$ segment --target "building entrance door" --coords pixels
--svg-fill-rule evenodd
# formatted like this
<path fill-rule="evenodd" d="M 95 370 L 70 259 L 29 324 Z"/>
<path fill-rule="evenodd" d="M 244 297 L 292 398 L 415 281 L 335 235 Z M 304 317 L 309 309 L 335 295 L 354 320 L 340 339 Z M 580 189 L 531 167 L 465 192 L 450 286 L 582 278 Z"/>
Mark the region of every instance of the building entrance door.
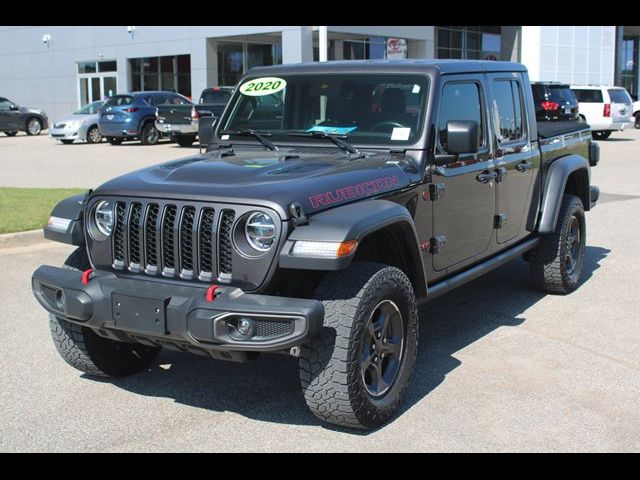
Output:
<path fill-rule="evenodd" d="M 78 63 L 78 103 L 81 108 L 89 103 L 107 98 L 117 93 L 117 86 L 116 61 L 101 61 L 99 62 L 82 62 Z"/>

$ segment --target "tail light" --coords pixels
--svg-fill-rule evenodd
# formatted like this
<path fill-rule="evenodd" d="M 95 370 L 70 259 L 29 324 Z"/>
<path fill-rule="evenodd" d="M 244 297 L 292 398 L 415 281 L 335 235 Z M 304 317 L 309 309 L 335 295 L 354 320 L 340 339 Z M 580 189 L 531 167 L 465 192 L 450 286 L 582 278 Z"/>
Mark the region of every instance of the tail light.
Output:
<path fill-rule="evenodd" d="M 603 115 L 605 117 L 610 117 L 611 115 L 611 104 L 604 104 Z"/>
<path fill-rule="evenodd" d="M 133 113 L 138 111 L 140 109 L 136 107 L 131 107 L 129 108 L 123 109 L 123 112 L 129 113 Z"/>
<path fill-rule="evenodd" d="M 551 101 L 543 101 L 541 104 L 542 108 L 546 111 L 553 111 L 557 110 L 560 106 L 559 103 L 558 103 Z"/>
<path fill-rule="evenodd" d="M 192 107 L 191 114 L 191 119 L 193 120 L 197 120 L 200 118 L 200 114 L 199 113 L 195 108 L 196 107 Z"/>

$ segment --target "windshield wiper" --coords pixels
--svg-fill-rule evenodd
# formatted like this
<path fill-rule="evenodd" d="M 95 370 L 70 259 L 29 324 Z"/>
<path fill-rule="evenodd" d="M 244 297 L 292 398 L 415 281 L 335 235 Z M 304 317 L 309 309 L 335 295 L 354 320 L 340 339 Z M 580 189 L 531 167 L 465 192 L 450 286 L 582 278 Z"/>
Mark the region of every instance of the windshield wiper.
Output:
<path fill-rule="evenodd" d="M 338 136 L 318 131 L 312 131 L 310 132 L 289 132 L 289 136 L 309 137 L 314 138 L 323 138 L 328 139 L 336 145 L 342 149 L 347 151 L 352 154 L 361 154 L 354 146 L 343 140 L 340 138 L 347 138 L 346 134 Z"/>
<path fill-rule="evenodd" d="M 221 130 L 220 133 L 223 134 L 239 135 L 248 136 L 254 136 L 259 142 L 270 150 L 275 151 L 280 150 L 277 146 L 270 141 L 263 137 L 272 135 L 269 133 L 263 132 L 259 132 L 252 129 L 240 129 L 238 130 Z"/>

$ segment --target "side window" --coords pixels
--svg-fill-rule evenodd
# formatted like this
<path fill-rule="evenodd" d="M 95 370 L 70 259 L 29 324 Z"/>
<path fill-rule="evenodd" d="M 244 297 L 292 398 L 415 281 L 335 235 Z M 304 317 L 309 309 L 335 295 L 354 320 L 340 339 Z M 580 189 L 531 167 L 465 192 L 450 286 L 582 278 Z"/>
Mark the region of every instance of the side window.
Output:
<path fill-rule="evenodd" d="M 0 110 L 9 110 L 9 109 L 12 104 L 12 102 L 5 98 L 0 98 Z"/>
<path fill-rule="evenodd" d="M 443 153 L 447 153 L 447 123 L 450 121 L 474 121 L 478 123 L 480 132 L 481 145 L 485 145 L 484 126 L 482 111 L 481 93 L 477 82 L 450 82 L 444 85 L 442 96 L 438 121 L 438 149 Z"/>
<path fill-rule="evenodd" d="M 157 106 L 165 103 L 167 98 L 163 95 L 153 95 L 155 96 L 150 96 L 147 100 L 147 101 L 150 105 Z"/>
<path fill-rule="evenodd" d="M 512 80 L 494 80 L 492 89 L 493 95 L 493 103 L 496 127 L 499 142 L 512 141 L 523 139 L 525 133 L 522 105 L 522 94 L 519 82 Z"/>

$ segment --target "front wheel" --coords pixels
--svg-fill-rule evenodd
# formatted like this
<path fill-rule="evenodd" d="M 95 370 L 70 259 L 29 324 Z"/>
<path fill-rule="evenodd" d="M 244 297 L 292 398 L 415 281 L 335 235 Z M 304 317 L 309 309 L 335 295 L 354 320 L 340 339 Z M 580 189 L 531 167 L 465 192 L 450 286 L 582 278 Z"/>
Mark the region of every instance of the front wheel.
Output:
<path fill-rule="evenodd" d="M 95 376 L 106 377 L 122 377 L 136 373 L 147 367 L 160 352 L 160 348 L 143 345 L 136 343 L 125 343 L 112 340 L 102 337 L 89 328 L 73 323 L 61 318 L 50 315 L 50 329 L 57 351 L 68 364 L 81 371 Z M 80 247 L 70 255 L 64 264 L 66 268 L 83 271 L 91 267 L 84 250 Z"/>
<path fill-rule="evenodd" d="M 541 243 L 528 255 L 532 281 L 537 288 L 543 291 L 551 293 L 567 294 L 575 290 L 579 284 L 585 257 L 586 241 L 586 225 L 584 209 L 582 202 L 577 196 L 565 194 L 562 203 L 554 234 L 543 235 Z"/>
<path fill-rule="evenodd" d="M 4 134 L 7 136 L 11 137 L 15 136 L 18 132 L 19 131 L 4 131 Z"/>
<path fill-rule="evenodd" d="M 42 129 L 42 123 L 38 118 L 32 117 L 27 121 L 27 125 L 26 132 L 29 135 L 38 135 L 41 133 Z"/>
<path fill-rule="evenodd" d="M 145 145 L 153 145 L 157 144 L 160 138 L 160 133 L 153 123 L 147 123 L 143 128 L 141 134 L 141 143 Z"/>
<path fill-rule="evenodd" d="M 605 140 L 609 138 L 612 132 L 613 131 L 592 131 L 592 137 L 597 140 Z"/>
<path fill-rule="evenodd" d="M 327 273 L 313 296 L 323 302 L 325 310 L 324 325 L 320 334 L 301 348 L 300 359 L 300 378 L 306 402 L 312 413 L 322 420 L 346 427 L 371 429 L 383 425 L 399 408 L 404 398 L 415 363 L 418 338 L 418 316 L 414 291 L 410 281 L 403 271 L 383 264 L 356 262 L 345 272 Z"/>
<path fill-rule="evenodd" d="M 102 140 L 102 135 L 100 131 L 98 126 L 92 126 L 87 132 L 86 139 L 88 143 L 100 143 Z"/>

